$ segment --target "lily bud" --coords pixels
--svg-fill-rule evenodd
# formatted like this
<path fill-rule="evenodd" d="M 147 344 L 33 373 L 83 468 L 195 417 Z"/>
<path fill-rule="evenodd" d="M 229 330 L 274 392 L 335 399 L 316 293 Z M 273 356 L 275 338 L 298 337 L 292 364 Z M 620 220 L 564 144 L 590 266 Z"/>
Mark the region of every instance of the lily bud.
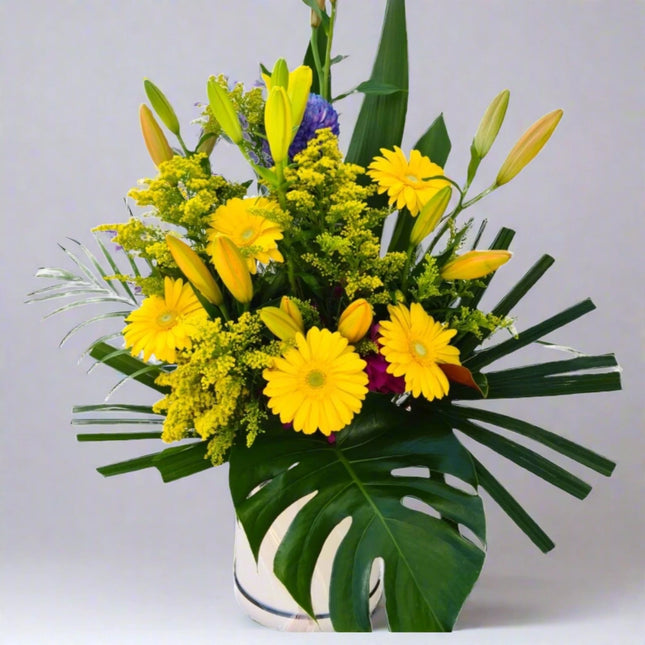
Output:
<path fill-rule="evenodd" d="M 166 242 L 173 257 L 178 266 L 188 281 L 211 303 L 220 306 L 223 301 L 223 296 L 221 291 L 207 267 L 195 251 L 178 238 L 172 235 L 166 235 Z"/>
<path fill-rule="evenodd" d="M 214 265 L 222 281 L 238 302 L 245 303 L 250 302 L 253 296 L 253 289 L 250 275 L 246 261 L 232 240 L 224 235 L 213 238 L 208 248 L 213 260 Z"/>
<path fill-rule="evenodd" d="M 265 107 L 265 129 L 271 153 L 275 164 L 278 165 L 287 159 L 288 150 L 292 140 L 292 117 L 290 103 L 284 87 L 278 86 L 272 86 L 267 99 Z"/>
<path fill-rule="evenodd" d="M 482 250 L 484 251 L 473 250 L 458 257 L 444 266 L 441 272 L 441 277 L 445 280 L 470 280 L 482 277 L 494 271 L 509 260 L 513 256 L 511 252 L 504 250 Z"/>
<path fill-rule="evenodd" d="M 212 113 L 227 136 L 237 145 L 241 143 L 243 138 L 241 125 L 234 107 L 226 91 L 216 82 L 214 78 L 208 80 L 207 89 L 209 102 Z"/>
<path fill-rule="evenodd" d="M 276 61 L 276 62 L 272 71 L 271 78 L 271 87 L 282 87 L 287 89 L 289 82 L 289 70 L 285 59 L 281 58 Z"/>
<path fill-rule="evenodd" d="M 319 13 L 313 9 L 311 11 L 311 28 L 315 28 L 319 27 L 322 21 Z M 317 0 L 318 8 L 322 11 L 326 10 L 325 0 Z"/>
<path fill-rule="evenodd" d="M 293 134 L 295 134 L 302 121 L 306 108 L 311 88 L 313 76 L 312 69 L 308 66 L 303 65 L 298 67 L 289 74 L 288 88 L 287 91 L 289 100 L 291 105 Z"/>
<path fill-rule="evenodd" d="M 173 158 L 174 154 L 161 128 L 155 119 L 150 109 L 145 104 L 141 104 L 139 111 L 139 115 L 141 128 L 145 144 L 154 164 L 158 167 L 163 161 L 167 161 Z"/>
<path fill-rule="evenodd" d="M 339 319 L 338 326 L 338 330 L 350 343 L 354 344 L 363 338 L 368 331 L 372 323 L 373 317 L 373 311 L 371 306 L 366 300 L 361 298 L 351 303 L 342 313 Z"/>
<path fill-rule="evenodd" d="M 479 159 L 483 159 L 489 151 L 497 136 L 505 116 L 508 105 L 510 94 L 509 90 L 504 90 L 494 98 L 488 107 L 482 118 L 472 143 L 472 149 Z"/>
<path fill-rule="evenodd" d="M 270 331 L 281 340 L 289 340 L 295 337 L 296 333 L 304 333 L 304 329 L 299 326 L 286 312 L 279 308 L 275 307 L 265 307 L 259 310 L 259 315 L 261 319 Z"/>
<path fill-rule="evenodd" d="M 162 92 L 153 82 L 148 79 L 144 79 L 144 88 L 148 98 L 153 108 L 166 127 L 175 135 L 179 135 L 180 131 L 180 127 L 178 119 L 175 112 L 170 103 Z"/>
<path fill-rule="evenodd" d="M 553 133 L 563 114 L 563 110 L 559 109 L 546 114 L 533 124 L 520 138 L 508 155 L 498 173 L 495 185 L 500 186 L 510 181 L 537 155 Z"/>
<path fill-rule="evenodd" d="M 288 296 L 283 296 L 280 303 L 280 309 L 288 315 L 294 322 L 297 326 L 299 331 L 301 331 L 304 335 L 304 322 L 301 313 L 299 309 Z"/>
<path fill-rule="evenodd" d="M 410 246 L 414 247 L 421 243 L 435 228 L 440 220 L 446 209 L 451 198 L 452 190 L 450 186 L 445 186 L 428 201 L 421 210 L 416 219 L 410 235 Z"/>

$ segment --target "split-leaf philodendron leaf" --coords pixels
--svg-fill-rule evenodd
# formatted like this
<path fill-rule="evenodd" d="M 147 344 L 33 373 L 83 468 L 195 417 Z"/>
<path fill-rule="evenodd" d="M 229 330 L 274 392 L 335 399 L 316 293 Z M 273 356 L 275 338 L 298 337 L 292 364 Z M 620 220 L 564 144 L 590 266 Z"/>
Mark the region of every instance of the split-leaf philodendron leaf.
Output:
<path fill-rule="evenodd" d="M 276 517 L 294 502 L 315 492 L 296 516 L 278 550 L 274 567 L 277 575 L 303 609 L 313 614 L 310 589 L 315 563 L 330 532 L 347 516 L 352 521 L 334 559 L 330 589 L 330 615 L 336 631 L 370 631 L 369 602 L 369 581 L 373 560 L 383 558 L 386 608 L 390 629 L 397 631 L 449 631 L 480 572 L 484 558 L 482 547 L 461 534 L 458 525 L 466 528 L 481 541 L 485 542 L 485 522 L 481 500 L 474 491 L 477 483 L 473 462 L 448 425 L 432 412 L 412 413 L 394 406 L 388 397 L 370 395 L 353 423 L 338 434 L 334 445 L 319 435 L 307 437 L 279 427 L 257 439 L 251 448 L 235 447 L 230 455 L 230 486 L 236 510 L 256 557 L 266 534 Z M 440 518 L 404 505 L 405 498 L 414 498 L 433 508 Z M 472 494 L 445 483 L 443 475 L 450 475 L 473 487 Z M 395 470 L 420 466 L 430 470 L 433 476 L 396 474 Z"/>

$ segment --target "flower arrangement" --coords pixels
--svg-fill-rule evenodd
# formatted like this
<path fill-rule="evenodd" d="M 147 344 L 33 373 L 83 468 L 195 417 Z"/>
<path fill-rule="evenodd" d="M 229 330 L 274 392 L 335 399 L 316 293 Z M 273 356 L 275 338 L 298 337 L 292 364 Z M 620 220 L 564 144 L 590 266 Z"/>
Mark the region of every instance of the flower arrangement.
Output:
<path fill-rule="evenodd" d="M 32 301 L 71 298 L 58 312 L 86 304 L 119 305 L 79 323 L 70 334 L 94 322 L 116 318 L 121 328 L 94 341 L 87 353 L 123 375 L 152 389 L 160 398 L 153 406 L 107 403 L 74 408 L 81 423 L 159 426 L 161 430 L 78 434 L 81 441 L 158 439 L 176 445 L 98 469 L 105 477 L 155 467 L 168 482 L 229 462 L 232 501 L 255 556 L 275 519 L 292 504 L 309 496 L 280 542 L 273 571 L 303 610 L 312 615 L 311 578 L 324 542 L 341 520 L 352 519 L 335 555 L 329 587 L 329 611 L 334 630 L 370 630 L 369 580 L 374 560 L 382 558 L 387 622 L 393 631 L 450 631 L 481 570 L 485 554 L 485 516 L 479 489 L 485 490 L 544 553 L 555 545 L 501 483 L 458 438 L 460 432 L 574 496 L 585 498 L 590 486 L 540 454 L 489 428 L 517 433 L 607 476 L 615 464 L 590 450 L 524 420 L 489 410 L 477 401 L 617 390 L 621 384 L 614 355 L 590 356 L 577 352 L 559 360 L 499 370 L 490 366 L 594 309 L 587 299 L 528 329 L 517 331 L 511 311 L 554 262 L 545 254 L 489 312 L 479 304 L 495 272 L 511 260 L 512 229 L 502 228 L 486 249 L 480 248 L 485 226 L 464 213 L 487 195 L 509 182 L 535 158 L 557 127 L 563 112 L 557 109 L 538 120 L 518 139 L 489 188 L 471 197 L 469 189 L 504 120 L 510 92 L 501 92 L 489 105 L 474 136 L 465 181 L 459 182 L 444 172 L 451 146 L 443 116 L 437 118 L 409 152 L 401 148 L 408 94 L 405 0 L 388 0 L 372 77 L 354 90 L 366 95 L 346 154 L 338 146 L 340 124 L 331 82 L 333 32 L 339 2 L 303 0 L 311 9 L 312 36 L 302 65 L 290 69 L 283 58 L 262 71 L 262 84 L 249 89 L 222 76 L 210 77 L 199 123 L 202 132 L 193 149 L 188 147 L 171 103 L 152 81 L 143 83 L 151 108 L 142 104 L 139 113 L 144 142 L 158 171 L 127 194 L 139 209 L 127 222 L 103 224 L 93 230 L 101 261 L 84 245 L 65 250 L 76 270 L 42 268 L 37 275 L 56 282 L 29 295 Z M 211 171 L 210 157 L 232 153 L 231 145 L 249 162 L 249 181 L 237 184 Z M 434 515 L 403 502 L 411 498 L 434 510 Z"/>

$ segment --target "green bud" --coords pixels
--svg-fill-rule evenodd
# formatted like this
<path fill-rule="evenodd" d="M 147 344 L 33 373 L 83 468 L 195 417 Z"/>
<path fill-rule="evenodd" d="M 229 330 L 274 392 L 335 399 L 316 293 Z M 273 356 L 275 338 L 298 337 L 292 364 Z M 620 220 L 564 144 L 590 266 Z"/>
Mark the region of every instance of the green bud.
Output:
<path fill-rule="evenodd" d="M 180 134 L 180 127 L 178 119 L 171 105 L 163 93 L 153 82 L 148 79 L 144 79 L 144 88 L 148 98 L 153 108 L 168 130 L 177 136 Z"/>
<path fill-rule="evenodd" d="M 452 191 L 451 186 L 445 186 L 432 197 L 424 206 L 418 215 L 416 219 L 410 235 L 410 246 L 415 247 L 419 244 L 435 229 L 447 207 L 451 197 Z"/>
<path fill-rule="evenodd" d="M 508 105 L 510 94 L 509 90 L 504 90 L 494 98 L 486 110 L 482 118 L 472 143 L 472 151 L 482 160 L 489 151 L 497 136 L 504 119 Z"/>
<path fill-rule="evenodd" d="M 214 116 L 225 133 L 235 145 L 240 145 L 243 139 L 241 125 L 238 116 L 226 90 L 220 86 L 214 78 L 210 78 L 207 85 L 207 90 L 210 107 Z"/>
<path fill-rule="evenodd" d="M 285 59 L 281 58 L 276 61 L 276 62 L 272 71 L 271 80 L 271 87 L 283 87 L 287 90 L 289 83 L 289 71 Z"/>

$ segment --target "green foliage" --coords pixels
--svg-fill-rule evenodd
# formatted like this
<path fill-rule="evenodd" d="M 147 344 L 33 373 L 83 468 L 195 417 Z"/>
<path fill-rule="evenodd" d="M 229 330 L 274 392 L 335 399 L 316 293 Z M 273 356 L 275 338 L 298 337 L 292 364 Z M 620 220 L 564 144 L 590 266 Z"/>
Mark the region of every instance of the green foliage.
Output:
<path fill-rule="evenodd" d="M 370 571 L 375 558 L 383 557 L 386 606 L 390 628 L 396 631 L 449 631 L 484 562 L 483 549 L 461 535 L 456 526 L 466 526 L 482 543 L 486 541 L 484 517 L 480 498 L 427 476 L 393 475 L 394 470 L 411 466 L 424 466 L 435 472 L 454 476 L 475 487 L 477 479 L 469 456 L 448 427 L 430 413 L 411 414 L 394 406 L 387 397 L 372 395 L 352 424 L 339 433 L 333 447 L 322 436 L 303 437 L 278 429 L 259 438 L 251 448 L 234 447 L 230 462 L 230 486 L 236 510 L 256 557 L 264 536 L 279 513 L 296 500 L 317 491 L 296 516 L 280 546 L 275 561 L 275 571 L 297 602 L 312 614 L 310 585 L 315 564 L 326 537 L 346 516 L 353 519 L 334 560 L 330 592 L 330 611 L 335 630 L 343 631 L 370 631 L 368 603 Z M 406 497 L 421 500 L 443 516 L 443 520 L 403 505 Z"/>

